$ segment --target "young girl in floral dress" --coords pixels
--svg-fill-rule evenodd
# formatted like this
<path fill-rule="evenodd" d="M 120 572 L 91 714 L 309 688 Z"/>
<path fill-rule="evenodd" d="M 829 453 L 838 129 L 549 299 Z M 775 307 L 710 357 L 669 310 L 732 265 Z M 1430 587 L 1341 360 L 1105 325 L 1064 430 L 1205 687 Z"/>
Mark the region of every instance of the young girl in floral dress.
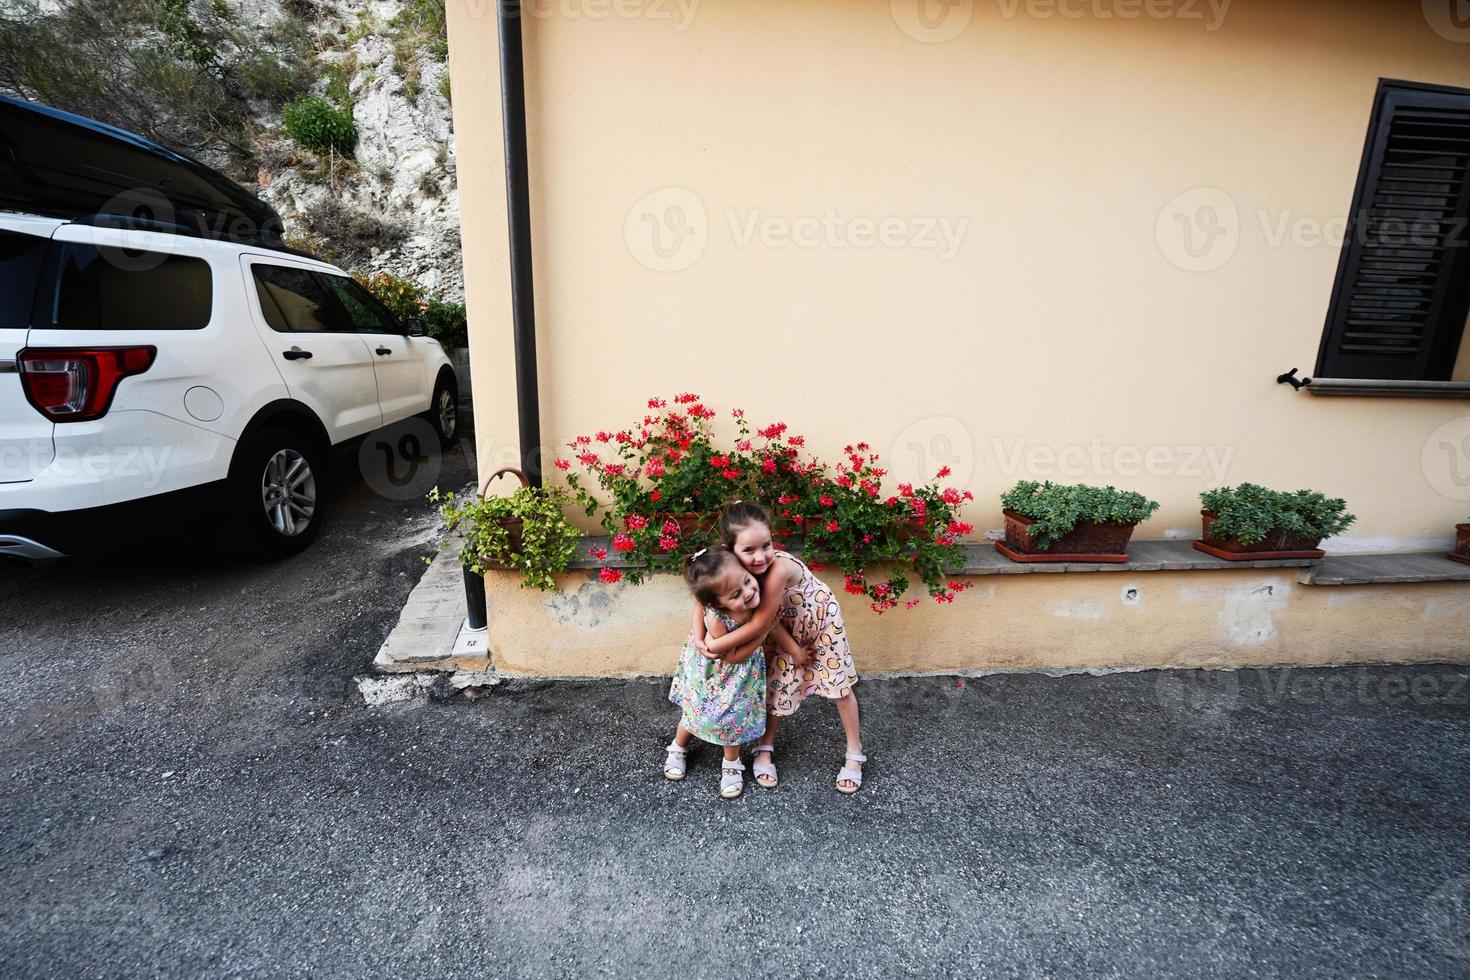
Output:
<path fill-rule="evenodd" d="M 687 751 L 693 736 L 723 747 L 724 755 L 720 785 L 720 796 L 734 799 L 742 794 L 744 766 L 740 760 L 740 746 L 758 739 L 766 729 L 766 670 L 763 644 L 768 637 L 765 631 L 747 643 L 727 646 L 722 656 L 709 655 L 696 646 L 693 637 L 705 638 L 705 610 L 714 611 L 716 619 L 709 628 L 709 635 L 720 639 L 749 621 L 761 603 L 760 585 L 728 549 L 718 545 L 697 552 L 685 564 L 685 579 L 696 599 L 693 634 L 685 648 L 670 691 L 669 700 L 681 707 L 683 713 L 673 743 L 668 746 L 664 774 L 673 781 L 685 778 Z M 769 633 L 789 653 L 802 653 L 789 634 L 779 626 Z"/>
<path fill-rule="evenodd" d="M 706 639 L 697 627 L 694 635 L 695 646 L 715 657 L 762 637 L 774 626 L 784 626 L 806 656 L 800 659 L 782 654 L 767 665 L 767 719 L 763 739 L 755 746 L 754 771 L 757 783 L 769 789 L 778 783 L 774 760 L 774 737 L 783 719 L 795 713 L 807 698 L 815 694 L 834 701 L 846 736 L 845 762 L 835 781 L 838 792 L 853 794 L 862 786 L 862 745 L 858 704 L 853 688 L 858 679 L 838 601 L 830 589 L 793 555 L 774 550 L 768 515 L 760 506 L 738 501 L 725 508 L 719 523 L 720 537 L 744 569 L 760 583 L 764 596 L 748 622 L 722 635 Z"/>

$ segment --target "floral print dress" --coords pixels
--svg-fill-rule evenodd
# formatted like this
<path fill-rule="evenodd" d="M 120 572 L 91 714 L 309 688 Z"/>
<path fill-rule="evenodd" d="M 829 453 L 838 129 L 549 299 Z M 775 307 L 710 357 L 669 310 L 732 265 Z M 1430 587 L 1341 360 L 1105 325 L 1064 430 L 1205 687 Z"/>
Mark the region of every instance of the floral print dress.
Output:
<path fill-rule="evenodd" d="M 682 708 L 684 726 L 695 736 L 705 741 L 723 746 L 736 745 L 754 741 L 764 734 L 766 722 L 766 667 L 763 648 L 757 650 L 741 663 L 733 664 L 707 658 L 698 651 L 691 636 L 687 642 L 671 686 L 669 700 Z M 740 626 L 718 609 L 716 614 L 726 629 L 732 631 Z"/>
<path fill-rule="evenodd" d="M 786 591 L 777 618 L 792 635 L 796 643 L 810 653 L 810 663 L 803 671 L 797 671 L 792 661 L 783 653 L 772 658 L 768 673 L 768 710 L 777 715 L 788 716 L 795 713 L 806 698 L 814 694 L 831 699 L 839 699 L 850 693 L 858 678 L 845 630 L 841 609 L 835 594 L 799 559 L 779 550 L 776 555 L 796 563 L 803 574 L 800 583 Z"/>

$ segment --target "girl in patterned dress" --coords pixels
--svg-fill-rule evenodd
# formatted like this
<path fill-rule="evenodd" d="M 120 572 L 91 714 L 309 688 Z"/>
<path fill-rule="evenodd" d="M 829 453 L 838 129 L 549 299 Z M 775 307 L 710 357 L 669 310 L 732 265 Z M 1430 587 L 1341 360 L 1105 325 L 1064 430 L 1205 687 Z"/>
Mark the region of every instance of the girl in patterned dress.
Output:
<path fill-rule="evenodd" d="M 772 743 L 783 718 L 793 715 L 813 693 L 833 701 L 842 722 L 846 739 L 845 761 L 837 776 L 836 789 L 845 794 L 855 793 L 861 786 L 863 756 L 858 703 L 853 688 L 858 678 L 845 631 L 841 610 L 835 595 L 802 561 L 787 553 L 774 550 L 767 513 L 758 505 L 737 501 L 725 509 L 719 523 L 720 536 L 744 569 L 760 582 L 764 597 L 748 623 L 719 637 L 705 638 L 696 628 L 695 645 L 714 656 L 760 637 L 774 626 L 784 626 L 807 657 L 789 657 L 783 652 L 767 664 L 768 714 L 764 738 L 755 746 L 754 769 L 757 784 L 770 789 L 778 783 Z"/>
<path fill-rule="evenodd" d="M 690 637 L 673 680 L 669 698 L 683 710 L 673 743 L 668 746 L 664 773 L 671 781 L 684 779 L 687 751 L 693 736 L 724 747 L 720 796 L 733 799 L 743 792 L 743 765 L 740 760 L 740 745 L 757 740 L 766 729 L 766 672 L 763 644 L 768 638 L 765 632 L 751 641 L 730 647 L 720 656 L 705 654 Z M 709 630 L 710 637 L 723 637 L 750 620 L 760 604 L 761 586 L 728 549 L 719 545 L 696 552 L 685 565 L 685 579 L 697 601 L 694 617 L 694 635 L 704 639 L 706 609 L 716 613 Z M 789 652 L 801 653 L 788 632 L 778 626 L 770 635 Z"/>

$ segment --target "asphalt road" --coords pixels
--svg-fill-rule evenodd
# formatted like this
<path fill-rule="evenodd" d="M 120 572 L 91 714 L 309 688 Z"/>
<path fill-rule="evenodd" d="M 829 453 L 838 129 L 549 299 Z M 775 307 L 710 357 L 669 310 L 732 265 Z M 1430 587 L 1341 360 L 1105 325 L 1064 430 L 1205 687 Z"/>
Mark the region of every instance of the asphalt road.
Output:
<path fill-rule="evenodd" d="M 666 783 L 658 771 L 674 719 L 663 682 L 505 683 L 485 697 L 366 708 L 351 685 L 387 633 L 429 550 L 434 524 L 420 491 L 358 476 L 350 459 L 323 538 L 297 560 L 270 566 L 182 556 L 173 548 L 31 570 L 0 569 L 0 717 L 5 792 L 0 800 L 0 976 L 630 976 L 1466 976 L 1470 968 L 1470 687 L 1464 667 L 865 680 L 860 686 L 870 758 L 867 786 L 850 800 L 831 790 L 841 742 L 834 712 L 806 711 L 785 732 L 781 788 L 718 800 L 715 752 L 695 754 L 685 783 Z M 458 455 L 438 466 L 445 487 L 468 480 L 468 463 Z"/>

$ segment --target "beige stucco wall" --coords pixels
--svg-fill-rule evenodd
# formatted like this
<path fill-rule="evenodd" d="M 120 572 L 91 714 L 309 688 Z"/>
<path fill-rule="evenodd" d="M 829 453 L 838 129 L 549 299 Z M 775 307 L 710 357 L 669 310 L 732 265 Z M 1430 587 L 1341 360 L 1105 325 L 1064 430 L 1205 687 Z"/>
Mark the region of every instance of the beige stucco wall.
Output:
<path fill-rule="evenodd" d="M 543 431 L 548 446 L 632 419 L 650 394 L 695 389 L 720 408 L 743 405 L 756 420 L 785 419 L 821 453 L 862 438 L 889 452 L 899 479 L 949 463 L 978 499 L 970 516 L 979 529 L 999 526 L 998 491 L 1022 476 L 1123 484 L 1164 502 L 1140 538 L 1197 532 L 1197 492 L 1225 481 L 1316 487 L 1347 497 L 1360 522 L 1332 550 L 1437 548 L 1470 508 L 1470 402 L 1314 398 L 1273 383 L 1289 367 L 1312 371 L 1339 250 L 1315 237 L 1348 211 L 1378 77 L 1470 86 L 1470 46 L 1435 34 L 1419 3 L 1242 1 L 1230 4 L 1107 1 L 1058 7 L 1019 0 L 930 5 L 933 31 L 917 18 L 918 0 L 537 0 L 525 23 Z M 517 457 L 494 4 L 450 0 L 451 56 L 480 461 L 486 469 Z M 1130 611 L 1046 647 L 1078 663 L 1093 656 L 1075 645 L 1122 638 Z M 1059 580 L 1041 575 L 1007 582 L 998 594 L 1042 609 Z M 1209 620 L 1213 606 L 1177 598 L 1188 583 L 1161 577 L 1154 606 Z M 913 661 L 900 639 L 871 638 L 865 654 L 899 670 Z M 1221 233 L 1208 248 L 1200 225 L 1212 207 Z M 1196 256 L 1185 250 L 1181 220 L 1194 224 Z M 1006 663 L 1005 640 L 988 640 L 993 661 Z M 1108 576 L 1095 587 L 1112 597 L 1118 583 Z"/>
<path fill-rule="evenodd" d="M 952 606 L 923 605 L 876 616 L 858 602 L 844 603 L 845 622 L 860 673 L 875 673 L 1013 669 L 1272 666 L 1412 662 L 1466 662 L 1470 655 L 1470 591 L 1461 583 L 1328 587 L 1299 585 L 1295 569 L 1192 572 L 1024 574 L 977 577 Z M 521 589 L 512 573 L 493 573 L 487 577 L 488 640 L 498 672 L 537 676 L 619 676 L 672 673 L 688 629 L 689 599 L 681 581 L 670 575 L 655 576 L 642 586 L 600 584 L 590 573 L 567 574 L 554 595 Z M 823 576 L 839 589 L 841 577 Z"/>

